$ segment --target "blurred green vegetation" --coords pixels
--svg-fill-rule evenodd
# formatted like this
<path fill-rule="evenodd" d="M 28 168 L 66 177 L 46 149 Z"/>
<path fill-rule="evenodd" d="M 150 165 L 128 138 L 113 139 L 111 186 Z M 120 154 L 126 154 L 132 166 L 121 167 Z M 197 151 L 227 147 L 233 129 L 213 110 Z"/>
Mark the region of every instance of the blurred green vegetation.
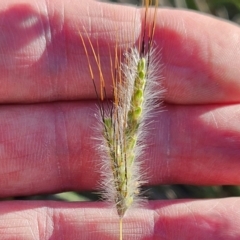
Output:
<path fill-rule="evenodd" d="M 235 196 L 240 196 L 240 186 L 203 186 L 181 185 L 162 185 L 160 186 L 153 186 L 146 189 L 146 194 L 149 199 L 169 199 L 192 198 L 217 198 Z M 160 6 L 165 7 L 170 7 L 190 9 L 210 14 L 226 19 L 233 21 L 240 24 L 240 0 L 159 0 Z M 16 197 L 16 199 L 46 200 L 73 201 L 86 201 L 99 200 L 98 195 L 90 192 L 83 192 L 79 193 L 75 192 L 67 192 L 63 193 L 46 195 L 42 195 L 23 197 Z M 139 6 L 139 0 L 109 0 L 108 2 L 138 4 Z"/>

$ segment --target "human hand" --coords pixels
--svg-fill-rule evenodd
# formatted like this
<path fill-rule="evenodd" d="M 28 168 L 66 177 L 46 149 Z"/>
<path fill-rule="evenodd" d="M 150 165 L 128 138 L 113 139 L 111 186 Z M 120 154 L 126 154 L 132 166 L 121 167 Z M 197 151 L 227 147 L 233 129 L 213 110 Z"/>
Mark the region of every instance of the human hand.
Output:
<path fill-rule="evenodd" d="M 0 132 L 1 149 L 0 154 L 0 196 L 5 197 L 59 192 L 67 190 L 93 190 L 99 180 L 99 174 L 96 170 L 97 154 L 91 140 L 93 136 L 96 120 L 93 115 L 96 108 L 95 95 L 88 69 L 86 59 L 78 31 L 84 25 L 89 33 L 97 33 L 100 45 L 101 61 L 109 61 L 108 46 L 114 46 L 116 39 L 116 29 L 120 29 L 123 46 L 133 40 L 131 33 L 134 19 L 140 22 L 140 14 L 134 8 L 114 6 L 90 1 L 53 1 L 7 0 L 0 3 L 0 79 L 1 83 Z M 240 94 L 239 73 L 239 49 L 240 28 L 223 21 L 188 11 L 160 9 L 158 15 L 155 42 L 161 52 L 163 67 L 161 72 L 167 92 L 165 99 L 165 110 L 155 117 L 145 164 L 148 174 L 150 184 L 193 184 L 200 185 L 239 184 L 240 129 L 238 123 Z M 69 203 L 46 201 L 0 202 L 0 239 L 113 239 L 118 237 L 118 217 L 114 210 L 107 207 L 105 203 Z M 198 200 L 150 201 L 143 209 L 130 210 L 124 219 L 124 235 L 126 239 L 238 239 L 240 234 L 238 224 L 240 216 L 238 209 L 240 202 L 238 198 L 211 200 Z M 104 74 L 109 75 L 109 69 L 106 64 Z"/>

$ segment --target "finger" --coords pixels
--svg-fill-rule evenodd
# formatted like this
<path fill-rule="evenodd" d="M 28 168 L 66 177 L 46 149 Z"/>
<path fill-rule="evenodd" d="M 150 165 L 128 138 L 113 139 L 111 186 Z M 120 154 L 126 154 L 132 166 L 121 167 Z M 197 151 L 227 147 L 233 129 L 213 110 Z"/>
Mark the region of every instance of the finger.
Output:
<path fill-rule="evenodd" d="M 156 43 L 160 46 L 162 57 L 164 82 L 167 89 L 166 100 L 173 103 L 189 104 L 198 103 L 224 103 L 239 102 L 240 81 L 239 80 L 240 68 L 238 67 L 240 48 L 239 49 L 240 31 L 239 26 L 230 23 L 226 21 L 188 11 L 177 11 L 161 10 L 158 15 L 158 21 L 156 35 Z"/>
<path fill-rule="evenodd" d="M 125 7 L 119 11 L 119 7 L 100 3 L 95 1 L 81 1 L 75 0 L 70 2 L 57 0 L 48 2 L 43 0 L 37 1 L 22 0 L 20 3 L 18 0 L 8 0 L 0 4 L 1 39 L 0 44 L 1 53 L 0 56 L 0 81 L 1 85 L 0 94 L 0 102 L 32 102 L 89 98 L 95 98 L 95 95 L 87 64 L 87 60 L 80 37 L 80 33 L 84 35 L 85 28 L 89 36 L 95 38 L 95 47 L 97 38 L 101 49 L 104 48 L 101 52 L 107 52 L 107 59 L 109 64 L 109 46 L 115 46 L 116 38 L 116 31 L 120 30 L 121 42 L 123 45 L 133 40 L 128 34 L 132 29 L 135 10 L 133 8 Z M 101 56 L 103 63 L 106 56 Z M 110 74 L 109 66 L 102 68 L 107 68 Z M 98 71 L 96 65 L 94 70 Z"/>
<path fill-rule="evenodd" d="M 0 3 L 0 20 L 2 24 L 1 34 L 0 75 L 0 102 L 32 102 L 92 98 L 96 97 L 89 74 L 87 61 L 79 33 L 82 33 L 86 42 L 88 41 L 83 28 L 84 26 L 96 49 L 98 40 L 102 69 L 109 88 L 111 84 L 109 46 L 112 51 L 117 38 L 124 50 L 131 42 L 137 42 L 141 29 L 141 19 L 138 11 L 134 8 L 98 3 L 94 1 L 71 1 L 71 5 L 66 1 L 21 1 L 13 0 Z M 238 64 L 240 55 L 238 46 L 240 34 L 239 27 L 220 20 L 195 13 L 168 9 L 158 11 L 155 43 L 162 55 L 162 71 L 156 74 L 165 79 L 164 84 L 167 89 L 165 100 L 174 103 L 220 103 L 239 102 L 239 69 Z M 98 78 L 97 67 L 90 50 L 89 54 L 97 82 Z M 221 36 L 224 30 L 224 37 Z"/>
<path fill-rule="evenodd" d="M 4 197 L 63 191 L 68 190 L 90 190 L 97 189 L 99 185 L 102 157 L 98 151 L 99 147 L 99 141 L 95 140 L 101 138 L 101 129 L 98 129 L 99 123 L 94 113 L 96 107 L 94 102 L 78 102 L 15 106 L 1 106 L 0 111 L 0 141 L 1 145 L 0 158 L 1 165 L 0 172 L 0 196 Z M 147 177 L 149 184 L 171 183 L 178 184 L 182 183 L 204 185 L 231 184 L 240 184 L 239 170 L 240 166 L 239 158 L 240 152 L 239 105 L 221 106 L 183 106 L 169 105 L 166 110 L 156 116 L 155 122 L 148 126 L 150 132 L 146 141 L 147 149 L 140 159 L 143 163 L 143 172 Z"/>
<path fill-rule="evenodd" d="M 159 201 L 149 202 L 146 209 L 130 209 L 123 220 L 123 235 L 125 240 L 142 239 L 146 240 L 155 239 L 197 239 L 221 240 L 230 239 L 234 240 L 239 238 L 240 232 L 237 222 L 240 220 L 240 212 L 235 210 L 239 208 L 240 203 L 238 198 L 228 198 L 230 199 L 206 200 L 201 200 L 193 201 L 189 200 L 173 201 Z M 118 239 L 119 235 L 119 219 L 114 209 L 110 208 L 106 208 L 106 204 L 100 203 L 82 203 L 42 202 L 27 201 L 21 202 L 16 201 L 12 202 L 2 202 L 0 206 L 1 219 L 0 224 L 0 232 L 2 239 L 12 239 L 18 237 L 19 240 L 46 239 L 69 239 L 73 240 L 78 239 Z"/>
<path fill-rule="evenodd" d="M 150 164 L 152 164 L 151 170 L 151 174 L 155 176 L 153 181 L 157 183 L 179 183 L 205 185 L 224 184 L 239 184 L 239 174 L 235 167 L 239 168 L 240 144 L 240 130 L 238 122 L 239 116 L 239 104 L 231 105 L 186 106 L 179 107 L 175 105 L 168 105 L 165 111 L 161 112 L 155 122 L 153 129 L 152 142 L 151 153 L 148 159 L 151 159 Z"/>

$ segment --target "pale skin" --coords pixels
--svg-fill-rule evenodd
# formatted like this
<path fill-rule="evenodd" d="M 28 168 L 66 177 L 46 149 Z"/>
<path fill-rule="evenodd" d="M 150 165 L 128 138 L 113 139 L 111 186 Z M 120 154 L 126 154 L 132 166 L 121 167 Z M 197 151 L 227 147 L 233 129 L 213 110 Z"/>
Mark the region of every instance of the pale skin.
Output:
<path fill-rule="evenodd" d="M 116 39 L 116 29 L 121 29 L 121 41 L 123 45 L 135 38 L 130 34 L 135 18 L 137 22 L 135 26 L 141 26 L 140 13 L 133 8 L 79 0 L 68 1 L 60 0 L 48 1 L 6 0 L 0 2 L 0 103 L 0 198 L 58 192 L 70 190 L 94 190 L 99 180 L 97 152 L 91 140 L 94 135 L 96 99 L 79 33 L 84 25 L 95 43 L 94 36 L 89 33 L 98 33 L 101 57 L 105 76 L 109 74 L 108 62 L 109 56 L 108 45 L 113 46 Z M 149 145 L 144 164 L 148 170 L 149 184 L 188 184 L 203 185 L 240 184 L 240 110 L 240 46 L 240 28 L 226 21 L 188 11 L 170 10 L 162 10 L 158 11 L 155 43 L 161 51 L 162 74 L 167 92 L 164 98 L 165 111 L 156 114 Z M 140 209 L 130 210 L 124 219 L 124 239 L 239 239 L 240 198 L 227 198 L 225 199 L 201 200 L 151 201 Z M 118 239 L 118 217 L 114 209 L 110 208 L 104 203 L 73 203 L 38 201 L 25 202 L 11 201 L 2 201 L 0 205 L 0 239 L 30 239 Z"/>

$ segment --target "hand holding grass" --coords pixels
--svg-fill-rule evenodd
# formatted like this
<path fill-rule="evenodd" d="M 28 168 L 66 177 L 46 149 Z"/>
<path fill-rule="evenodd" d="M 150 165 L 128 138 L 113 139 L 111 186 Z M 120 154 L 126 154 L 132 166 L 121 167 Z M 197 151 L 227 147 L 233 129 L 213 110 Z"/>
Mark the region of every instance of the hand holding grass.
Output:
<path fill-rule="evenodd" d="M 90 141 L 94 131 L 92 127 L 95 121 L 93 114 L 95 93 L 91 83 L 83 48 L 77 31 L 79 25 L 88 23 L 98 36 L 102 54 L 101 61 L 105 62 L 108 54 L 108 44 L 114 44 L 115 39 L 114 32 L 117 25 L 122 26 L 122 44 L 133 40 L 128 34 L 132 27 L 132 20 L 136 10 L 132 8 L 116 7 L 90 1 L 83 2 L 72 1 L 72 5 L 58 1 L 48 3 L 47 8 L 44 1 L 32 2 L 6 1 L 0 4 L 1 39 L 0 44 L 1 59 L 0 70 L 1 91 L 0 98 L 2 105 L 0 109 L 1 145 L 0 160 L 1 196 L 5 197 L 55 192 L 67 190 L 77 190 L 94 189 L 99 177 L 98 173 L 93 171 L 93 160 L 97 155 Z M 146 155 L 145 165 L 149 170 L 149 184 L 159 184 L 182 183 L 203 185 L 204 184 L 240 184 L 239 169 L 239 110 L 240 92 L 239 45 L 240 31 L 238 27 L 225 22 L 190 12 L 167 10 L 159 10 L 155 38 L 156 45 L 161 49 L 164 81 L 167 91 L 165 98 L 167 110 L 156 116 L 153 126 L 155 130 L 149 140 L 149 150 Z M 146 209 L 133 210 L 126 218 L 124 234 L 130 239 L 155 239 L 159 238 L 178 239 L 194 238 L 199 239 L 237 239 L 240 233 L 236 223 L 240 217 L 237 210 L 240 204 L 238 198 L 231 199 L 196 201 L 185 200 L 177 201 L 160 201 L 150 202 Z M 71 239 L 95 239 L 101 235 L 103 239 L 112 239 L 113 235 L 118 236 L 118 220 L 116 214 L 103 203 L 15 202 L 0 203 L 1 222 L 0 235 L 6 238 L 20 236 L 24 239 L 57 239 L 61 237 Z M 107 17 L 101 25 L 102 16 Z"/>

